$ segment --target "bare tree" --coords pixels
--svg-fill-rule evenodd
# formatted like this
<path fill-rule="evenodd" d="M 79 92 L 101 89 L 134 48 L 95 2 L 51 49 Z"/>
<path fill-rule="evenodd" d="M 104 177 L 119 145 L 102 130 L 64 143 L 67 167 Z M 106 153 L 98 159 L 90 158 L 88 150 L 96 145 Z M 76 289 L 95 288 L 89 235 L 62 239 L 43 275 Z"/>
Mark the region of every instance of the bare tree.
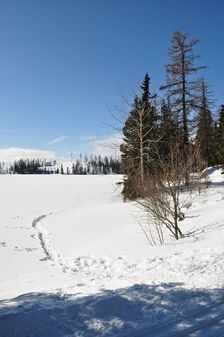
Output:
<path fill-rule="evenodd" d="M 183 235 L 178 223 L 184 219 L 180 197 L 181 192 L 190 193 L 189 187 L 186 190 L 185 181 L 186 173 L 189 177 L 189 184 L 194 190 L 197 186 L 195 176 L 190 174 L 195 168 L 197 161 L 197 151 L 192 147 L 188 153 L 187 162 L 186 160 L 186 156 L 183 152 L 181 146 L 178 142 L 174 144 L 170 144 L 170 153 L 168 158 L 161 157 L 157 153 L 157 164 L 159 169 L 155 175 L 153 183 L 151 177 L 146 186 L 145 192 L 146 190 L 145 199 L 137 201 L 138 206 L 146 213 L 152 224 L 157 230 L 157 237 L 162 244 L 163 240 L 163 230 L 167 229 L 176 240 L 180 239 Z M 147 228 L 142 225 L 143 232 L 147 230 L 148 239 L 152 233 L 152 227 L 147 226 Z"/>
<path fill-rule="evenodd" d="M 194 54 L 193 48 L 199 41 L 195 39 L 189 41 L 189 35 L 178 31 L 176 31 L 172 37 L 171 46 L 169 49 L 169 55 L 171 58 L 171 64 L 166 65 L 167 83 L 159 88 L 168 90 L 168 93 L 171 101 L 172 109 L 175 113 L 181 127 L 181 139 L 183 152 L 185 153 L 187 160 L 187 153 L 189 146 L 189 120 L 188 120 L 190 112 L 195 108 L 197 97 L 195 93 L 195 87 L 196 83 L 192 77 L 198 70 L 205 68 L 206 67 L 194 66 L 195 61 L 198 56 Z M 187 175 L 185 178 L 187 185 L 189 177 Z"/>

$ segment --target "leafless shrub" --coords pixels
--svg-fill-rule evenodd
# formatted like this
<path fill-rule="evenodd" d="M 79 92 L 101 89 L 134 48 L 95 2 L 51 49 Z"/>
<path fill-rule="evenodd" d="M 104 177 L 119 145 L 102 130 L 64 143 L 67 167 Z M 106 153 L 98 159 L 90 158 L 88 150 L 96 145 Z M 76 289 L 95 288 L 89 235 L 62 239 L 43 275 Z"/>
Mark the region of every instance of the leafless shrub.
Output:
<path fill-rule="evenodd" d="M 166 228 L 169 231 L 171 236 L 177 240 L 184 236 L 178 223 L 183 220 L 185 216 L 182 210 L 182 207 L 180 199 L 180 193 L 185 192 L 190 194 L 193 190 L 202 189 L 202 185 L 199 178 L 200 173 L 196 171 L 197 157 L 197 151 L 194 147 L 189 151 L 186 159 L 186 153 L 183 152 L 179 144 L 170 144 L 170 150 L 168 156 L 161 158 L 157 153 L 157 170 L 155 170 L 156 174 L 148 178 L 144 188 L 144 194 L 145 198 L 137 201 L 137 205 L 144 211 L 147 216 L 147 225 L 140 225 L 149 242 L 154 245 L 156 240 L 164 244 L 164 238 L 163 233 Z M 185 178 L 187 173 L 189 177 L 189 183 L 187 187 L 185 184 Z M 152 229 L 156 227 L 156 232 Z M 191 173 L 195 171 L 193 175 Z"/>

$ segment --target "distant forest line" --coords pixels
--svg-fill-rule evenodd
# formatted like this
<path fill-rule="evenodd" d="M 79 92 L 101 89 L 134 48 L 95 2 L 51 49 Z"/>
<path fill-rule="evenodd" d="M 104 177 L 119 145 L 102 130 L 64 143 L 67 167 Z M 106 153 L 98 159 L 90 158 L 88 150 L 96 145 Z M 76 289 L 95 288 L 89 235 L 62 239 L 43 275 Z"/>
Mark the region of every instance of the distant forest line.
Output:
<path fill-rule="evenodd" d="M 77 160 L 63 163 L 59 163 L 55 160 L 31 159 L 19 159 L 9 166 L 7 166 L 3 163 L 0 163 L 0 173 L 3 174 L 59 174 L 76 175 L 99 174 L 122 174 L 120 159 L 106 156 L 102 157 L 100 156 L 92 156 L 83 155 L 81 154 Z"/>

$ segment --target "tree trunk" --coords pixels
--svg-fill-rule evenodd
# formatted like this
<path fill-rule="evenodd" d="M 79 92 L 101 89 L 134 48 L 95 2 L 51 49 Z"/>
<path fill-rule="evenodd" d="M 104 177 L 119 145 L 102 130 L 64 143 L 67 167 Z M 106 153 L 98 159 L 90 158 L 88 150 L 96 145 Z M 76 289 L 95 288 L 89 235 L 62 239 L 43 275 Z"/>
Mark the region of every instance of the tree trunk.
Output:
<path fill-rule="evenodd" d="M 183 131 L 183 148 L 184 158 L 187 164 L 187 161 L 189 147 L 189 138 L 188 133 L 187 116 L 186 97 L 186 87 L 185 68 L 185 59 L 184 50 L 182 50 L 182 109 L 183 117 L 182 115 Z M 186 170 L 185 179 L 185 185 L 188 186 L 189 186 L 189 174 Z"/>

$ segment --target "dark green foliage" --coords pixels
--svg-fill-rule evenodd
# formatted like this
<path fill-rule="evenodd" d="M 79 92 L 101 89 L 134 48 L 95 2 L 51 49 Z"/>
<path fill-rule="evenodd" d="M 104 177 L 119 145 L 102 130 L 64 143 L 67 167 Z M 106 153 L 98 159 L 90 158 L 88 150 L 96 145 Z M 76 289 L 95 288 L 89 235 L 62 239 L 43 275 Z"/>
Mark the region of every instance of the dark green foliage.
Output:
<path fill-rule="evenodd" d="M 144 183 L 147 177 L 155 172 L 154 151 L 155 143 L 158 136 L 158 129 L 157 122 L 158 120 L 155 108 L 152 103 L 153 98 L 149 91 L 150 78 L 147 73 L 141 86 L 142 93 L 140 99 L 137 95 L 134 99 L 132 110 L 131 110 L 123 128 L 123 142 L 120 147 L 122 168 L 126 176 L 124 183 L 124 187 L 122 192 L 125 199 L 133 200 L 142 195 L 144 188 Z"/>
<path fill-rule="evenodd" d="M 208 89 L 203 79 L 200 82 L 199 87 L 201 92 L 200 95 L 198 105 L 197 128 L 196 144 L 199 150 L 200 157 L 202 161 L 202 167 L 206 167 L 215 164 L 215 139 L 214 124 L 210 108 L 211 104 L 208 97 Z"/>
<path fill-rule="evenodd" d="M 140 107 L 139 97 L 135 97 L 133 107 L 125 123 L 123 130 L 123 138 L 124 142 L 120 145 L 122 167 L 125 174 L 130 174 L 128 173 L 132 171 L 134 172 L 139 170 L 139 165 L 140 167 L 139 160 L 140 155 L 139 152 L 140 144 L 138 134 L 138 124 L 139 122 L 138 113 L 141 108 Z"/>
<path fill-rule="evenodd" d="M 139 128 L 138 124 L 139 122 L 138 113 L 140 109 L 140 105 L 139 98 L 135 96 L 133 107 L 125 123 L 123 130 L 123 142 L 120 147 L 121 157 L 121 161 L 122 169 L 126 176 L 124 183 L 122 194 L 123 194 L 124 199 L 135 200 L 140 194 L 139 188 L 140 176 L 140 149 Z"/>
<path fill-rule="evenodd" d="M 170 153 L 170 150 L 172 146 L 172 144 L 176 143 L 178 138 L 180 137 L 178 128 L 178 124 L 177 119 L 176 121 L 170 105 L 168 100 L 167 102 L 163 99 L 161 106 L 160 128 L 159 126 L 160 135 L 159 152 L 159 153 L 162 158 L 168 158 Z"/>
<path fill-rule="evenodd" d="M 184 190 L 192 190 L 198 187 L 201 191 L 200 170 L 209 165 L 224 164 L 224 104 L 220 108 L 218 124 L 214 124 L 212 117 L 211 104 L 208 98 L 207 87 L 203 79 L 198 82 L 195 77 L 197 71 L 204 68 L 194 65 L 197 57 L 194 53 L 194 46 L 199 42 L 195 40 L 189 40 L 189 35 L 176 31 L 173 36 L 172 44 L 168 51 L 172 62 L 166 66 L 167 83 L 160 88 L 167 90 L 166 96 L 170 99 L 162 101 L 159 121 L 156 109 L 153 103 L 153 98 L 149 90 L 150 79 L 147 73 L 141 86 L 141 95 L 136 96 L 123 129 L 123 142 L 120 147 L 122 168 L 125 175 L 122 192 L 124 199 L 134 200 L 138 198 L 137 203 L 141 206 L 155 226 L 161 243 L 163 242 L 163 235 L 161 230 L 161 224 L 166 227 L 177 240 L 183 236 L 178 224 L 185 217 L 181 210 L 180 193 Z M 152 238 L 151 228 L 146 236 Z M 183 187 L 184 182 L 187 189 Z M 143 232 L 147 233 L 144 227 Z"/>
<path fill-rule="evenodd" d="M 150 80 L 150 76 L 149 78 L 148 73 L 146 73 L 144 80 L 141 86 L 142 94 L 141 98 L 139 101 L 139 108 L 142 109 L 143 129 L 142 136 L 143 134 L 143 144 L 145 141 L 149 148 L 150 146 L 150 140 L 152 141 L 156 139 L 157 139 L 158 133 L 158 118 L 156 109 L 154 105 L 153 104 L 153 99 L 156 98 L 156 94 L 151 94 L 149 90 Z M 145 148 L 148 147 L 144 145 Z"/>
<path fill-rule="evenodd" d="M 28 160 L 30 159 L 23 160 L 25 159 L 21 159 L 19 160 L 14 162 L 14 164 L 10 166 L 9 172 L 11 173 L 18 174 L 46 174 L 53 173 L 52 168 L 52 166 L 55 164 L 52 162 L 48 162 L 37 159 L 36 160 L 34 159 Z"/>
<path fill-rule="evenodd" d="M 61 163 L 60 172 L 63 176 L 64 172 L 64 169 L 62 164 Z"/>
<path fill-rule="evenodd" d="M 221 105 L 219 112 L 218 121 L 218 125 L 216 128 L 216 133 L 215 131 L 216 138 L 217 150 L 216 154 L 217 158 L 217 164 L 219 164 L 224 165 L 224 105 Z"/>
<path fill-rule="evenodd" d="M 89 160 L 86 155 L 84 161 L 82 159 L 82 154 L 72 165 L 71 170 L 66 165 L 66 171 L 62 164 L 58 167 L 55 168 L 56 162 L 37 160 L 28 160 L 20 159 L 19 161 L 15 161 L 8 170 L 9 173 L 20 174 L 66 174 L 72 174 L 76 175 L 95 174 L 122 174 L 121 163 L 119 158 L 95 156 L 96 157 L 91 156 Z M 0 163 L 0 174 L 5 172 L 1 167 Z"/>

